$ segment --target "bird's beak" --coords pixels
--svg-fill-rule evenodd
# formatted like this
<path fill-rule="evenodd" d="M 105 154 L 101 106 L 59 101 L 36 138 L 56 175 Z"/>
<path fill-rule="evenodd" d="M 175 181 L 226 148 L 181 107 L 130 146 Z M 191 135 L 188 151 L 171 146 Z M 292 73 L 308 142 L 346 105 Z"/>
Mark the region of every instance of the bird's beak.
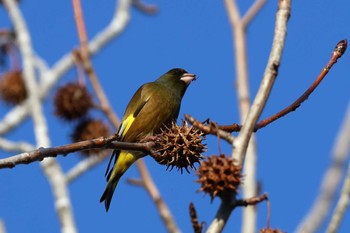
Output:
<path fill-rule="evenodd" d="M 196 75 L 194 74 L 188 73 L 186 73 L 182 75 L 180 79 L 181 80 L 183 81 L 188 85 L 191 81 L 196 80 Z"/>

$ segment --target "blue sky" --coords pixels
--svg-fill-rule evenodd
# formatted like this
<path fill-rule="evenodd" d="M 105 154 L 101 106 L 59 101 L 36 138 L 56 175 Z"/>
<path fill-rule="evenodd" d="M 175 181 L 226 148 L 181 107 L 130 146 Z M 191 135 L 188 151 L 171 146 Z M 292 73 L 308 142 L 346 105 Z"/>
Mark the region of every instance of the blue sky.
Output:
<path fill-rule="evenodd" d="M 188 113 L 201 120 L 208 118 L 221 124 L 238 123 L 236 92 L 234 86 L 235 72 L 231 31 L 222 1 L 203 1 L 195 0 L 165 1 L 156 0 L 148 2 L 159 6 L 159 13 L 153 17 L 132 9 L 130 24 L 124 33 L 108 45 L 93 59 L 94 67 L 115 111 L 121 116 L 134 91 L 145 82 L 152 81 L 173 67 L 181 67 L 199 76 L 198 81 L 192 83 L 184 98 L 179 118 Z M 333 144 L 349 101 L 350 73 L 349 67 L 350 57 L 348 51 L 308 100 L 297 110 L 258 132 L 258 178 L 262 185 L 262 192 L 268 192 L 272 207 L 271 226 L 289 232 L 295 230 L 316 197 L 324 172 L 328 165 Z M 264 118 L 278 111 L 292 102 L 308 87 L 327 62 L 334 47 L 339 40 L 350 37 L 350 26 L 349 1 L 325 1 L 293 1 L 286 43 L 277 80 L 262 116 Z M 136 167 L 132 167 L 123 177 L 116 191 L 108 215 L 98 200 L 105 186 L 104 174 L 107 160 L 72 183 L 69 187 L 77 226 L 80 232 L 165 232 L 155 207 L 143 189 L 126 184 L 126 178 L 138 178 Z M 59 224 L 55 214 L 50 188 L 37 163 L 0 171 L 0 218 L 4 220 L 8 232 L 59 232 Z M 35 51 L 51 65 L 72 49 L 76 47 L 78 43 L 71 1 L 22 1 L 21 8 L 27 21 Z M 194 202 L 201 220 L 209 225 L 219 205 L 219 200 L 210 201 L 209 197 L 195 191 L 200 187 L 195 182 L 195 172 L 181 174 L 175 170 L 169 172 L 149 158 L 145 158 L 151 173 L 182 232 L 192 232 L 188 211 L 189 202 Z M 255 94 L 264 71 L 272 41 L 277 1 L 269 1 L 248 28 L 247 35 L 248 59 L 251 93 Z M 99 1 L 87 1 L 83 3 L 88 34 L 90 39 L 107 24 L 113 15 L 115 2 L 111 0 Z M 72 125 L 63 123 L 51 115 L 54 89 L 45 103 L 45 113 L 48 119 L 49 131 L 54 146 L 68 143 Z M 13 140 L 24 140 L 34 143 L 31 120 L 28 121 L 5 136 Z M 237 232 L 241 225 L 241 210 L 237 209 L 231 216 L 225 232 Z M 82 158 L 77 154 L 57 158 L 66 172 Z M 207 141 L 209 149 L 206 155 L 219 154 L 216 137 L 208 136 Z M 258 205 L 259 220 L 258 229 L 266 225 L 266 203 Z M 11 26 L 6 13 L 1 7 L 0 12 L 0 28 Z M 72 69 L 61 79 L 60 84 L 75 80 L 76 72 Z M 245 12 L 253 1 L 238 1 L 241 12 Z M 0 119 L 12 108 L 0 104 Z M 349 232 L 350 221 L 341 224 L 340 232 Z M 231 148 L 222 141 L 222 151 L 231 154 Z M 1 151 L 0 158 L 12 155 Z M 326 228 L 323 224 L 321 232 Z"/>

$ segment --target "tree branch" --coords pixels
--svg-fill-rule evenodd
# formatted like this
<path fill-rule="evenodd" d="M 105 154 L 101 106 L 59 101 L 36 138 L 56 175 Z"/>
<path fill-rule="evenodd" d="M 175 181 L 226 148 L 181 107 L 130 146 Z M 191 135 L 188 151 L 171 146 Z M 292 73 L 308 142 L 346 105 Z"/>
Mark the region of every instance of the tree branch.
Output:
<path fill-rule="evenodd" d="M 236 160 L 238 165 L 242 165 L 244 161 L 247 148 L 251 135 L 253 132 L 256 123 L 266 103 L 277 75 L 278 69 L 280 62 L 283 50 L 286 34 L 287 26 L 287 22 L 289 18 L 290 14 L 290 0 L 280 0 L 278 3 L 278 8 L 276 16 L 275 33 L 272 47 L 269 59 L 260 87 L 247 117 L 238 136 L 232 145 L 233 145 L 232 155 Z"/>
<path fill-rule="evenodd" d="M 244 18 L 240 18 L 240 13 L 235 0 L 226 0 L 225 3 L 228 16 L 230 20 L 233 40 L 234 44 L 235 63 L 236 71 L 236 89 L 241 123 L 246 119 L 251 105 L 250 96 L 249 83 L 248 64 L 246 44 L 246 28 L 253 18 L 265 3 L 265 1 L 256 0 L 254 4 L 249 9 Z M 257 156 L 256 141 L 255 136 L 252 134 L 247 150 L 246 162 L 244 168 L 244 174 L 246 174 L 245 184 L 242 188 L 243 194 L 245 198 L 257 195 L 256 172 Z M 242 232 L 248 233 L 252 233 L 256 232 L 257 219 L 256 214 L 256 208 L 251 207 L 243 209 L 243 215 Z"/>
<path fill-rule="evenodd" d="M 217 124 L 213 122 L 209 122 L 209 124 L 205 125 L 201 122 L 190 115 L 188 114 L 184 114 L 184 118 L 191 124 L 195 127 L 202 131 L 202 132 L 206 134 L 210 134 L 215 135 L 225 140 L 229 143 L 232 144 L 234 140 L 234 136 L 227 132 L 223 130 L 220 130 Z"/>
<path fill-rule="evenodd" d="M 280 111 L 256 124 L 253 131 L 257 131 L 263 128 L 277 120 L 282 117 L 294 111 L 305 101 L 306 101 L 313 92 L 319 85 L 326 76 L 330 70 L 337 61 L 343 55 L 347 48 L 347 40 L 343 40 L 338 43 L 333 51 L 330 59 L 327 64 L 311 85 L 298 99 L 288 106 Z M 222 130 L 229 132 L 237 132 L 241 130 L 242 126 L 235 123 L 231 125 L 221 125 L 217 127 Z"/>
<path fill-rule="evenodd" d="M 277 76 L 277 69 L 279 65 L 285 39 L 287 22 L 290 14 L 290 0 L 280 0 L 278 4 L 278 10 L 276 16 L 276 20 L 274 40 L 267 67 L 257 95 L 255 99 L 238 137 L 232 143 L 233 150 L 232 151 L 232 157 L 236 160 L 238 165 L 243 167 L 243 164 L 248 144 L 254 129 L 254 127 L 263 109 L 275 79 Z M 236 200 L 233 195 L 232 198 L 228 200 L 223 200 L 216 215 L 207 232 L 213 233 L 214 232 L 221 232 L 228 218 L 235 207 Z"/>
<path fill-rule="evenodd" d="M 0 160 L 0 168 L 12 168 L 19 164 L 28 164 L 36 161 L 40 161 L 46 158 L 51 157 L 55 157 L 59 155 L 67 155 L 67 154 L 83 150 L 99 148 L 119 149 L 126 150 L 143 151 L 147 153 L 152 153 L 151 151 L 154 144 L 153 142 L 137 143 L 120 142 L 116 141 L 116 136 L 114 135 L 107 138 L 102 137 L 98 138 L 65 145 L 55 147 L 47 148 L 42 147 L 32 151 L 23 153 L 6 158 Z"/>

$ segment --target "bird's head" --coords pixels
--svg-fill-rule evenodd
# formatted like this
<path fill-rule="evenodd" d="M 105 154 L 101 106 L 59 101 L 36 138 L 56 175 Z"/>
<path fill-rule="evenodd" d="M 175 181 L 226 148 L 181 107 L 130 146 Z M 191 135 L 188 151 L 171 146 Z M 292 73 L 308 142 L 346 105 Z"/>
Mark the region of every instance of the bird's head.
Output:
<path fill-rule="evenodd" d="M 194 74 L 189 73 L 185 70 L 180 68 L 175 68 L 170 70 L 159 78 L 157 81 L 171 87 L 181 91 L 182 95 L 183 95 L 187 88 L 190 83 L 194 80 L 196 80 L 196 75 Z"/>

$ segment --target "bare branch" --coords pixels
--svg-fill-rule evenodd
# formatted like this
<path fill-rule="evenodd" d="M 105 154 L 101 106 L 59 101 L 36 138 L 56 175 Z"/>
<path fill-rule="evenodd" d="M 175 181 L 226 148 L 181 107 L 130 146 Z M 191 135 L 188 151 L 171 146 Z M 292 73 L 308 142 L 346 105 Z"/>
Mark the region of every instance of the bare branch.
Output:
<path fill-rule="evenodd" d="M 264 127 L 274 121 L 278 119 L 295 110 L 304 102 L 319 85 L 339 58 L 343 55 L 347 48 L 347 40 L 343 40 L 339 42 L 338 43 L 333 51 L 330 59 L 326 66 L 324 67 L 319 75 L 309 88 L 294 102 L 291 105 L 277 113 L 264 120 L 260 121 L 255 127 L 260 129 Z"/>
<path fill-rule="evenodd" d="M 199 223 L 198 219 L 197 212 L 193 203 L 191 202 L 189 206 L 189 210 L 191 221 L 192 226 L 194 231 L 194 233 L 202 233 L 203 226 L 203 222 Z"/>
<path fill-rule="evenodd" d="M 255 16 L 260 12 L 261 8 L 265 5 L 266 1 L 267 0 L 255 0 L 255 2 L 254 3 L 242 18 L 241 20 L 242 22 L 243 27 L 246 28 Z"/>
<path fill-rule="evenodd" d="M 326 66 L 324 67 L 319 75 L 303 94 L 296 100 L 291 104 L 285 108 L 278 112 L 261 121 L 255 125 L 254 131 L 257 131 L 263 128 L 277 120 L 282 117 L 294 111 L 305 101 L 306 101 L 313 92 L 320 84 L 321 82 L 326 76 L 330 70 L 337 61 L 344 53 L 347 47 L 347 41 L 342 39 L 336 46 L 332 53 L 332 55 Z M 218 125 L 219 129 L 229 132 L 237 132 L 241 130 L 242 126 L 235 123 L 231 125 Z M 340 48 L 343 52 L 338 52 Z"/>
<path fill-rule="evenodd" d="M 140 0 L 133 0 L 133 6 L 142 12 L 148 14 L 153 15 L 157 13 L 158 11 L 158 7 L 155 5 L 149 5 L 144 3 Z"/>
<path fill-rule="evenodd" d="M 236 201 L 232 194 L 232 199 L 222 201 L 216 214 L 214 219 L 207 230 L 206 233 L 217 233 L 222 232 L 223 229 L 225 225 L 233 210 L 235 209 L 236 205 Z"/>
<path fill-rule="evenodd" d="M 260 87 L 252 105 L 252 107 L 244 123 L 239 135 L 233 143 L 233 149 L 232 153 L 238 164 L 243 164 L 247 147 L 252 133 L 254 129 L 256 123 L 265 105 L 275 80 L 277 76 L 278 68 L 279 67 L 283 49 L 286 35 L 287 28 L 287 24 L 290 14 L 290 0 L 280 0 L 278 3 L 278 10 L 276 16 L 275 33 L 272 47 L 269 59 Z"/>
<path fill-rule="evenodd" d="M 239 135 L 232 143 L 233 148 L 232 153 L 233 158 L 237 161 L 238 165 L 242 165 L 245 159 L 245 155 L 252 132 L 266 102 L 277 74 L 277 69 L 279 65 L 285 39 L 287 22 L 290 14 L 290 0 L 281 0 L 278 4 L 278 10 L 276 16 L 276 20 L 274 40 L 267 67 L 259 90 Z M 232 211 L 234 210 L 236 201 L 234 197 L 229 200 L 223 200 L 216 215 L 207 232 L 213 233 L 216 232 L 221 232 Z M 231 21 L 233 24 L 236 20 L 231 17 Z M 231 4 L 227 1 L 225 2 Z"/>
<path fill-rule="evenodd" d="M 234 43 L 235 64 L 236 70 L 236 89 L 241 123 L 246 119 L 251 105 L 250 97 L 247 53 L 246 44 L 246 28 L 248 24 L 261 8 L 264 4 L 265 0 L 262 1 L 258 0 L 253 4 L 244 18 L 244 19 L 241 18 L 235 0 L 226 0 L 225 4 L 227 12 L 232 29 L 232 35 Z M 246 162 L 244 168 L 244 172 L 246 175 L 245 185 L 243 187 L 243 195 L 245 198 L 257 195 L 256 174 L 257 153 L 255 136 L 252 134 L 247 150 Z M 256 213 L 256 208 L 252 207 L 248 207 L 243 210 L 243 221 L 242 225 L 243 227 L 242 232 L 248 233 L 252 233 L 256 232 L 256 224 L 257 220 Z"/>
<path fill-rule="evenodd" d="M 268 197 L 267 193 L 265 193 L 259 196 L 246 199 L 237 200 L 236 204 L 237 206 L 241 206 L 246 207 L 250 205 L 256 205 L 263 201 L 268 201 Z"/>
<path fill-rule="evenodd" d="M 236 0 L 225 0 L 224 2 L 226 7 L 227 13 L 229 17 L 229 22 L 231 23 L 231 27 L 233 28 L 237 28 L 241 22 L 240 15 L 238 7 L 236 3 Z"/>
<path fill-rule="evenodd" d="M 153 142 L 138 143 L 118 142 L 111 142 L 117 138 L 114 134 L 113 136 L 106 138 L 101 137 L 99 138 L 69 144 L 55 147 L 47 148 L 42 147 L 33 151 L 23 153 L 6 158 L 0 160 L 0 168 L 12 168 L 19 164 L 27 164 L 31 163 L 35 161 L 40 161 L 46 158 L 51 157 L 55 157 L 59 155 L 66 155 L 73 152 L 89 149 L 102 148 L 117 149 L 121 149 L 135 151 L 143 151 L 147 153 L 151 151 L 154 144 Z"/>
<path fill-rule="evenodd" d="M 206 134 L 209 134 L 216 135 L 221 138 L 225 140 L 229 143 L 232 144 L 234 140 L 234 136 L 227 132 L 223 130 L 220 130 L 217 124 L 213 122 L 209 122 L 209 124 L 208 125 L 204 125 L 204 124 L 188 114 L 185 114 L 184 116 L 187 121 L 195 127 L 197 128 Z"/>

